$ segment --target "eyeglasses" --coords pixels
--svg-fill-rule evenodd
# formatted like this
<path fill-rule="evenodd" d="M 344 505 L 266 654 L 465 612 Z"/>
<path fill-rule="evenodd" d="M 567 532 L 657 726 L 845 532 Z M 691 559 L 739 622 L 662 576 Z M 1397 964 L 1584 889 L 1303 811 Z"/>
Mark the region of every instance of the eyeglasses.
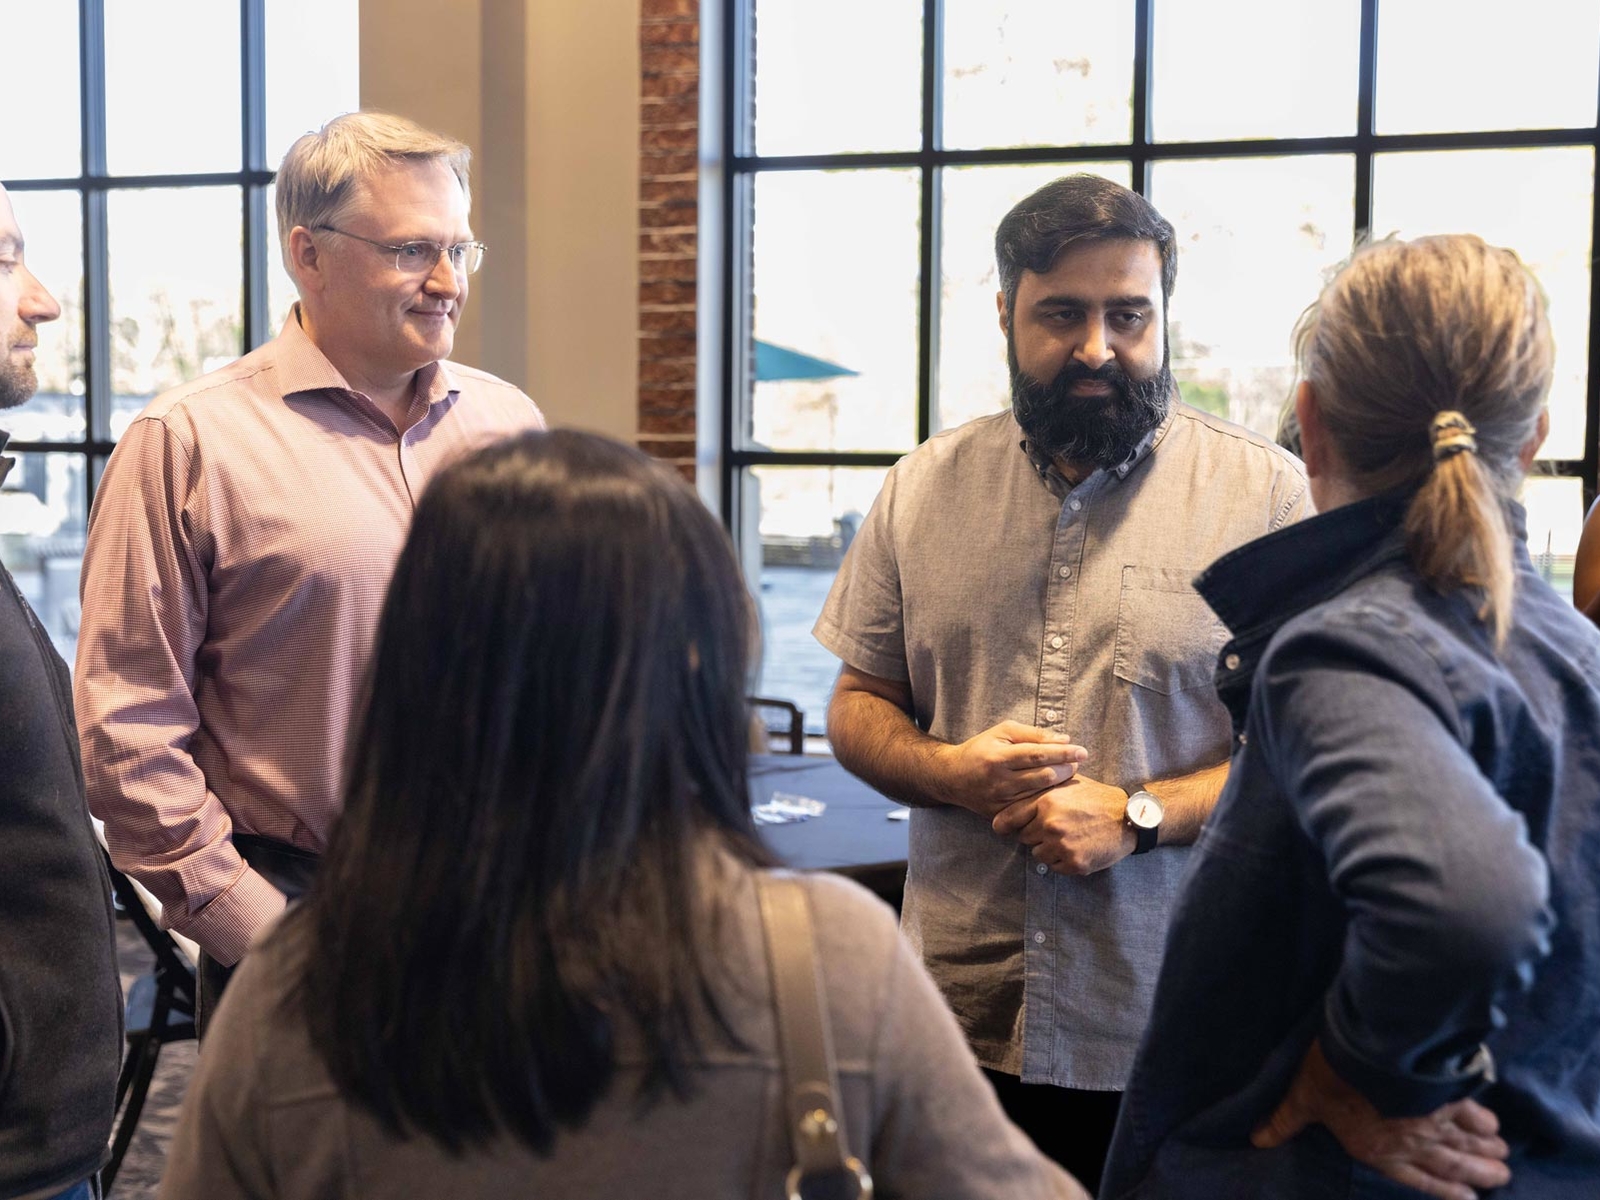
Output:
<path fill-rule="evenodd" d="M 477 241 L 460 242 L 446 247 L 432 241 L 413 241 L 397 245 L 384 243 L 328 225 L 317 225 L 316 230 L 332 232 L 363 242 L 394 254 L 396 270 L 412 275 L 431 274 L 442 255 L 448 254 L 452 267 L 457 274 L 471 275 L 481 267 L 487 248 L 485 243 Z"/>

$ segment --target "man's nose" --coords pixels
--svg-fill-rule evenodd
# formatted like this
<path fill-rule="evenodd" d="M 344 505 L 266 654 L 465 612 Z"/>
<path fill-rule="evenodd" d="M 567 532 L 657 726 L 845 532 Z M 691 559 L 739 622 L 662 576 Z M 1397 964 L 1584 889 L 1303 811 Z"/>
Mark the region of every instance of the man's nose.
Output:
<path fill-rule="evenodd" d="M 33 325 L 55 320 L 62 314 L 59 304 L 39 280 L 25 266 L 20 268 L 22 272 L 22 288 L 18 309 L 19 314 L 24 321 Z"/>
<path fill-rule="evenodd" d="M 1096 370 L 1111 360 L 1113 355 L 1107 336 L 1104 322 L 1099 320 L 1090 320 L 1086 322 L 1082 340 L 1074 354 L 1074 358 L 1092 370 Z"/>
<path fill-rule="evenodd" d="M 430 294 L 452 298 L 460 294 L 465 288 L 465 276 L 458 272 L 448 249 L 442 252 L 425 282 L 425 288 Z"/>

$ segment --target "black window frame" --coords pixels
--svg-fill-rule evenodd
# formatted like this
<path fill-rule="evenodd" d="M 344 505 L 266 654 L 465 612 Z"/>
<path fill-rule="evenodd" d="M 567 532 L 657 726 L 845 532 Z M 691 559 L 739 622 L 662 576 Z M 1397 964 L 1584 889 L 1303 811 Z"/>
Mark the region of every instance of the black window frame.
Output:
<path fill-rule="evenodd" d="M 1600 90 L 1597 86 L 1595 125 L 1577 128 L 1380 135 L 1373 128 L 1379 0 L 1361 0 L 1356 130 L 1347 136 L 1156 142 L 1150 125 L 1155 0 L 1135 0 L 1131 142 L 1074 146 L 945 150 L 937 142 L 942 113 L 944 0 L 923 0 L 921 146 L 904 152 L 761 155 L 754 152 L 752 113 L 755 0 L 706 0 L 721 50 L 720 124 L 707 143 L 725 150 L 720 202 L 722 358 L 719 395 L 718 490 L 723 518 L 735 533 L 745 525 L 738 510 L 741 474 L 751 467 L 888 467 L 903 455 L 897 452 L 757 450 L 741 444 L 752 394 L 750 242 L 754 179 L 765 172 L 874 167 L 917 168 L 921 176 L 918 345 L 917 445 L 930 436 L 938 357 L 941 172 L 946 167 L 1059 163 L 1129 161 L 1134 190 L 1147 195 L 1150 167 L 1155 162 L 1200 159 L 1278 157 L 1337 153 L 1353 155 L 1355 168 L 1354 238 L 1362 238 L 1372 226 L 1372 166 L 1376 155 L 1407 151 L 1587 147 L 1595 153 L 1597 182 L 1591 212 L 1591 256 L 1600 256 Z M 1540 460 L 1536 472 L 1581 480 L 1585 512 L 1595 500 L 1600 463 L 1600 269 L 1592 259 L 1583 457 Z"/>
<path fill-rule="evenodd" d="M 97 463 L 115 449 L 110 424 L 112 410 L 110 282 L 108 243 L 108 198 L 112 192 L 131 189 L 236 186 L 242 190 L 242 354 L 270 339 L 268 289 L 270 238 L 267 192 L 277 173 L 266 165 L 266 0 L 238 0 L 240 25 L 241 89 L 240 170 L 227 172 L 112 175 L 107 170 L 105 0 L 78 0 L 81 163 L 78 176 L 3 180 L 10 192 L 78 192 L 82 217 L 84 400 L 84 436 L 74 440 L 10 441 L 7 451 L 40 454 L 74 454 L 83 458 L 84 513 L 90 512 L 98 479 Z"/>

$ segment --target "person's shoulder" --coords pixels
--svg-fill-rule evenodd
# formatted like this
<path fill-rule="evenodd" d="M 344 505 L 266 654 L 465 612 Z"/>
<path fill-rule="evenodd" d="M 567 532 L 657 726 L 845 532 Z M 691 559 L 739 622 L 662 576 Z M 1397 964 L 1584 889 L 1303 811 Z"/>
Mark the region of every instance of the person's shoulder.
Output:
<path fill-rule="evenodd" d="M 1009 409 L 1004 409 L 934 434 L 901 458 L 893 470 L 900 477 L 937 476 L 946 471 L 964 469 L 977 459 L 1003 461 L 1015 454 L 1019 461 L 1026 461 L 1020 448 L 1021 436 Z"/>
<path fill-rule="evenodd" d="M 1560 594 L 1531 564 L 1525 562 L 1519 571 L 1513 596 L 1512 619 L 1508 637 L 1509 643 L 1551 663 L 1553 669 L 1594 686 L 1600 685 L 1600 630 L 1566 597 Z"/>
<path fill-rule="evenodd" d="M 517 386 L 485 370 L 452 360 L 446 360 L 443 364 L 451 375 L 456 379 L 490 391 L 502 391 L 517 395 L 525 395 Z"/>
<path fill-rule="evenodd" d="M 1306 477 L 1302 461 L 1269 439 L 1245 427 L 1194 407 L 1178 400 L 1173 406 L 1173 424 L 1169 434 L 1176 434 L 1179 441 L 1204 449 L 1208 453 L 1229 455 L 1267 475 L 1285 475 L 1300 479 Z"/>
<path fill-rule="evenodd" d="M 932 454 L 950 454 L 972 449 L 1017 448 L 1022 437 L 1009 408 L 1003 408 L 931 435 L 917 450 Z"/>
<path fill-rule="evenodd" d="M 828 872 L 813 872 L 797 876 L 807 893 L 819 941 L 835 953 L 870 962 L 879 960 L 898 936 L 898 920 L 892 908 L 862 885 L 842 876 Z"/>
<path fill-rule="evenodd" d="M 1367 676 L 1398 681 L 1411 691 L 1445 707 L 1450 696 L 1483 674 L 1469 664 L 1478 662 L 1491 666 L 1495 657 L 1484 630 L 1473 622 L 1464 598 L 1440 595 L 1427 586 L 1405 558 L 1397 558 L 1288 620 L 1271 638 L 1257 675 L 1271 685 L 1293 679 L 1309 668 L 1334 671 L 1343 679 Z"/>
<path fill-rule="evenodd" d="M 188 424 L 203 423 L 207 416 L 217 411 L 216 406 L 247 398 L 252 394 L 258 377 L 275 369 L 269 343 L 234 361 L 160 393 L 137 415 L 136 420 L 153 420 L 164 423 L 179 421 Z"/>
<path fill-rule="evenodd" d="M 806 889 L 813 905 L 838 914 L 862 916 L 869 920 L 881 917 L 892 923 L 896 920 L 892 908 L 866 887 L 844 876 L 829 872 L 808 872 L 795 875 Z"/>
<path fill-rule="evenodd" d="M 502 406 L 519 416 L 530 412 L 537 427 L 544 427 L 546 422 L 542 411 L 534 400 L 518 386 L 487 371 L 451 360 L 446 360 L 443 365 L 458 388 L 470 398 L 490 400 L 495 406 Z"/>

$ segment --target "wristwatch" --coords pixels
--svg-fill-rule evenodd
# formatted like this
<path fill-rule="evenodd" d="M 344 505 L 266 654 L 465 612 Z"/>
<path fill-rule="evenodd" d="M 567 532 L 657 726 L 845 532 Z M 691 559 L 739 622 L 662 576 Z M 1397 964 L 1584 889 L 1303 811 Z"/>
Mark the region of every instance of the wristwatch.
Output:
<path fill-rule="evenodd" d="M 1147 790 L 1141 788 L 1129 797 L 1126 809 L 1126 818 L 1136 835 L 1135 855 L 1145 853 L 1157 847 L 1159 829 L 1164 816 L 1164 807 L 1159 799 Z"/>

